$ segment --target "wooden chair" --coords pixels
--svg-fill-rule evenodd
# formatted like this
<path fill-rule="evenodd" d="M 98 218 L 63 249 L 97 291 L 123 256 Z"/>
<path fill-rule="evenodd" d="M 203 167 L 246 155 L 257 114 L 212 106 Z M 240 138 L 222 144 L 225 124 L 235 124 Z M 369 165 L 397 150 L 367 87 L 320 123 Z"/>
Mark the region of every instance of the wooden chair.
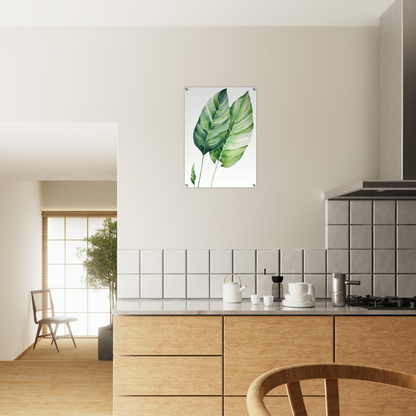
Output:
<path fill-rule="evenodd" d="M 70 323 L 78 320 L 77 318 L 65 316 L 55 316 L 54 311 L 54 307 L 50 289 L 46 290 L 41 290 L 31 291 L 32 304 L 35 323 L 38 324 L 38 328 L 33 348 L 35 349 L 38 339 L 44 337 L 51 335 L 52 339 L 51 345 L 54 343 L 59 354 L 59 349 L 56 341 L 57 339 L 71 337 L 76 349 L 76 344 L 70 327 Z M 57 331 L 60 324 L 66 324 L 70 335 L 60 336 L 56 336 Z M 43 311 L 51 311 L 52 316 L 38 320 L 38 313 L 43 313 Z M 48 326 L 50 333 L 39 335 L 43 324 Z M 52 325 L 55 324 L 55 329 L 53 332 Z"/>
<path fill-rule="evenodd" d="M 307 412 L 305 407 L 301 389 L 299 382 L 303 380 L 316 379 L 324 379 L 325 385 L 325 394 L 326 416 L 340 416 L 339 402 L 338 379 L 347 379 L 362 380 L 396 386 L 416 391 L 416 375 L 386 370 L 379 368 L 338 364 L 311 364 L 309 365 L 301 365 L 278 368 L 265 373 L 258 377 L 250 386 L 247 395 L 247 407 L 249 416 L 271 416 L 264 404 L 263 399 L 272 389 L 285 384 L 293 416 L 307 416 Z"/>

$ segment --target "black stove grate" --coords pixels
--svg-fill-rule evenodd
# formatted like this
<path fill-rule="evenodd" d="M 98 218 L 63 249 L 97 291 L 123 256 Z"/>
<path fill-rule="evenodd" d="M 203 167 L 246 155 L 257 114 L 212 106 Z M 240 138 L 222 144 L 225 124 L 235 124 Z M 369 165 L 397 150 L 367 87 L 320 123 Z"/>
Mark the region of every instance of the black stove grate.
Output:
<path fill-rule="evenodd" d="M 381 297 L 371 296 L 369 295 L 365 296 L 350 295 L 348 298 L 348 304 L 352 306 L 356 306 L 363 307 L 369 309 L 389 309 L 393 308 L 405 310 L 408 309 L 416 309 L 416 297 L 411 298 L 403 297 L 397 297 L 391 296 Z"/>

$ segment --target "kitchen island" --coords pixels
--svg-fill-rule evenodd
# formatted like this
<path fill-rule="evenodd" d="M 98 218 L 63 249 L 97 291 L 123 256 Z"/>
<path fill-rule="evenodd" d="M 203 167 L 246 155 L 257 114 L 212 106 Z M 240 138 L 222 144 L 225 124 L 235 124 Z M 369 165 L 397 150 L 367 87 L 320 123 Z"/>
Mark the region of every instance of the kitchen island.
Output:
<path fill-rule="evenodd" d="M 273 368 L 295 364 L 329 362 L 376 366 L 404 372 L 416 373 L 416 347 L 413 341 L 416 336 L 416 310 L 372 310 L 356 307 L 333 308 L 330 301 L 320 300 L 314 308 L 300 309 L 282 307 L 279 303 L 266 307 L 245 301 L 241 304 L 225 304 L 220 300 L 146 300 L 120 299 L 114 314 L 114 416 L 129 416 L 135 414 L 150 416 L 168 415 L 173 416 L 236 416 L 246 415 L 245 396 L 250 383 L 259 375 Z M 341 415 L 373 415 L 378 413 L 396 416 L 410 414 L 407 409 L 416 406 L 415 393 L 370 383 L 343 380 L 340 385 Z M 315 380 L 301 383 L 310 416 L 324 414 L 324 382 Z M 285 389 L 279 388 L 272 391 L 265 400 L 272 415 L 291 415 Z"/>

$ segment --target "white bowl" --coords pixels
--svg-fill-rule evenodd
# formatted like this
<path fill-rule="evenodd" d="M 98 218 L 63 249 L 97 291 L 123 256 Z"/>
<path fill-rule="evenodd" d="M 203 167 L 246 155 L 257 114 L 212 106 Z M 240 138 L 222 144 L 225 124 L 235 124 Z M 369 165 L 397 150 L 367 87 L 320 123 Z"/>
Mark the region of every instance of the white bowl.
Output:
<path fill-rule="evenodd" d="M 292 283 L 288 283 L 288 287 L 290 295 L 295 296 L 302 296 L 307 294 L 308 290 L 308 283 L 300 282 L 290 282 Z"/>
<path fill-rule="evenodd" d="M 286 300 L 292 302 L 304 302 L 311 301 L 312 299 L 312 295 L 308 294 L 300 296 L 296 296 L 288 294 L 286 294 L 285 297 Z"/>

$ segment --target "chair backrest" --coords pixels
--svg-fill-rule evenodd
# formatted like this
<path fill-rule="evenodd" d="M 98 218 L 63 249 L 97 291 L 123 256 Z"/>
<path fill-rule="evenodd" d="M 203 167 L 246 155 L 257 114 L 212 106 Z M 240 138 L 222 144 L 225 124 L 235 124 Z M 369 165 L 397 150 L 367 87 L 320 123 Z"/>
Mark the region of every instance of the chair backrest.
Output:
<path fill-rule="evenodd" d="M 43 315 L 47 313 L 47 311 L 51 311 L 52 316 L 54 316 L 54 307 L 50 289 L 42 290 L 31 291 L 32 304 L 35 323 L 37 324 L 39 319 L 42 319 Z M 37 315 L 40 314 L 40 318 L 39 315 Z"/>
<path fill-rule="evenodd" d="M 407 389 L 416 391 L 416 375 L 392 371 L 379 368 L 338 364 L 313 364 L 309 365 L 301 365 L 278 368 L 265 373 L 258 377 L 250 386 L 247 395 L 247 407 L 249 416 L 271 416 L 264 404 L 263 399 L 272 389 L 285 384 L 288 393 L 288 397 L 292 410 L 293 416 L 308 416 L 304 403 L 301 388 L 299 382 L 303 380 L 316 379 L 324 379 L 325 383 L 325 399 L 327 416 L 340 416 L 339 405 L 338 379 L 350 379 L 367 381 L 391 385 Z"/>

